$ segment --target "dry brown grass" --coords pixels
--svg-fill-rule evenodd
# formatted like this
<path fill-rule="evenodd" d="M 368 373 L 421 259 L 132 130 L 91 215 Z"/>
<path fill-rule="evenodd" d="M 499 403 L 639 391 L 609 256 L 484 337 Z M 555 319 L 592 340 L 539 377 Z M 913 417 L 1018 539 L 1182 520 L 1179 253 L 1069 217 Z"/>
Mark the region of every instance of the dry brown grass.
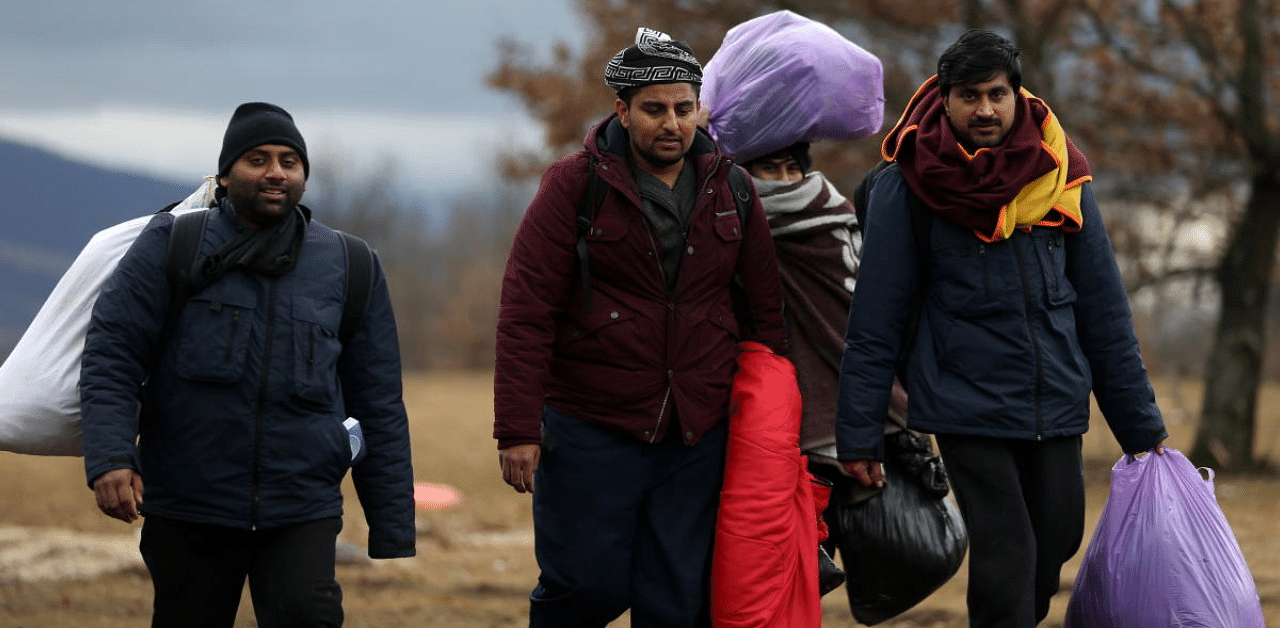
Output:
<path fill-rule="evenodd" d="M 465 504 L 453 510 L 423 513 L 418 558 L 341 566 L 338 575 L 344 588 L 348 627 L 512 628 L 526 625 L 527 596 L 538 574 L 526 536 L 531 524 L 529 499 L 511 491 L 500 480 L 491 432 L 491 375 L 451 373 L 407 376 L 406 399 L 412 419 L 416 477 L 421 481 L 449 483 L 466 494 Z M 148 625 L 151 585 L 137 562 L 109 575 L 71 580 L 25 581 L 6 575 L 3 562 L 76 560 L 53 552 L 26 558 L 10 555 L 0 540 L 0 628 L 122 628 Z M 79 459 L 31 457 L 0 452 L 0 528 L 19 526 L 132 545 L 137 528 L 107 519 L 95 510 Z M 1280 626 L 1280 542 L 1276 538 L 1280 477 L 1218 477 L 1217 497 L 1242 547 L 1259 588 L 1268 625 Z M 964 580 L 964 571 L 915 609 L 882 625 L 891 628 L 958 628 L 964 626 Z M 1194 383 L 1161 382 L 1157 385 L 1173 436 L 1168 444 L 1184 451 L 1191 447 L 1200 391 Z M 1089 526 L 1093 525 L 1107 496 L 1108 470 L 1120 454 L 1101 421 L 1087 437 Z M 1268 388 L 1260 400 L 1259 454 L 1280 463 L 1280 389 Z M 824 598 L 825 627 L 855 627 L 840 589 Z M 1063 588 L 1044 627 L 1058 627 L 1079 562 L 1079 556 L 1063 569 Z M 364 522 L 353 500 L 349 504 L 343 540 L 363 544 Z M 246 603 L 236 626 L 257 626 Z"/>

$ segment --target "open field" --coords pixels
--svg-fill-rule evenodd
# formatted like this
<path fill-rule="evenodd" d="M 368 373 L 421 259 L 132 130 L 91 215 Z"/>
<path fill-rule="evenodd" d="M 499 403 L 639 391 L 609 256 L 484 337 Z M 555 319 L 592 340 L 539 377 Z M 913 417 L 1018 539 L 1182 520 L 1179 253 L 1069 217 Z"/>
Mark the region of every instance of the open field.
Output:
<path fill-rule="evenodd" d="M 417 480 L 451 484 L 467 496 L 460 508 L 421 513 L 418 557 L 394 561 L 344 563 L 338 569 L 344 591 L 348 627 L 512 628 L 526 625 L 527 596 L 538 574 L 532 556 L 530 501 L 502 484 L 490 432 L 492 419 L 490 374 L 417 374 L 406 379 L 406 398 L 412 422 Z M 150 583 L 136 551 L 138 524 L 128 525 L 108 519 L 96 510 L 79 459 L 0 455 L 0 573 L 0 628 L 123 628 L 149 625 Z M 1217 497 L 1241 545 L 1258 586 L 1268 625 L 1280 628 L 1280 505 L 1280 477 L 1217 477 Z M 916 609 L 881 625 L 890 628 L 959 628 L 964 626 L 964 570 Z M 1108 470 L 1120 454 L 1100 420 L 1086 439 L 1089 535 L 1108 494 Z M 1176 449 L 1190 450 L 1200 390 L 1192 383 L 1156 382 Z M 1259 454 L 1280 465 L 1280 388 L 1268 388 L 1260 398 Z M 859 626 L 849 614 L 841 589 L 824 598 L 826 628 Z M 1044 627 L 1059 628 L 1080 555 L 1063 569 L 1063 588 Z M 363 545 L 364 523 L 348 484 L 348 509 L 342 541 Z M 236 627 L 256 627 L 247 603 L 243 607 Z"/>

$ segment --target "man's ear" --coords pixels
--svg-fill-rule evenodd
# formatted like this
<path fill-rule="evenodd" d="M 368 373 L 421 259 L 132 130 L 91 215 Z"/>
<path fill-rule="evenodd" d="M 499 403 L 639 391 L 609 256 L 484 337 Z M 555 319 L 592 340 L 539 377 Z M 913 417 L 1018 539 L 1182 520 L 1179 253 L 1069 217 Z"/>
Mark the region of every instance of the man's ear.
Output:
<path fill-rule="evenodd" d="M 629 112 L 627 104 L 619 97 L 615 102 L 615 111 L 623 128 L 629 128 L 629 118 L 628 114 Z"/>
<path fill-rule="evenodd" d="M 218 185 L 224 188 L 228 187 L 229 178 L 228 175 L 220 175 L 217 180 Z"/>

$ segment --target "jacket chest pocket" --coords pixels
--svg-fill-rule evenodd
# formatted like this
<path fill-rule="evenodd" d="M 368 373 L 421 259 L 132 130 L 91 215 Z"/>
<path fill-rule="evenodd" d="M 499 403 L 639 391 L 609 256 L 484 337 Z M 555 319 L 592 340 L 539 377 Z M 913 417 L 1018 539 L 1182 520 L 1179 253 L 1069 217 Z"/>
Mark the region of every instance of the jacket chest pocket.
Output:
<path fill-rule="evenodd" d="M 1076 299 L 1076 292 L 1065 274 L 1066 264 L 1065 235 L 1059 230 L 1036 229 L 1033 233 L 1032 239 L 1041 268 L 1045 287 L 1046 303 L 1050 308 L 1054 308 L 1072 304 Z"/>
<path fill-rule="evenodd" d="M 337 397 L 337 363 L 342 351 L 342 344 L 336 333 L 341 316 L 341 305 L 313 298 L 295 296 L 292 303 L 293 371 L 294 394 L 301 400 L 321 405 L 331 404 Z"/>
<path fill-rule="evenodd" d="M 736 207 L 730 210 L 717 212 L 715 216 L 714 227 L 716 233 L 720 239 L 726 242 L 734 242 L 743 240 L 743 231 L 742 224 Z"/>
<path fill-rule="evenodd" d="M 1008 307 L 1000 290 L 1001 278 L 997 269 L 1000 265 L 999 245 L 992 245 L 984 243 L 972 243 L 966 245 L 946 247 L 932 252 L 932 271 L 942 309 L 960 318 L 970 319 L 979 318 L 1000 312 Z"/>
<path fill-rule="evenodd" d="M 593 279 L 597 277 L 610 277 L 616 272 L 631 272 L 635 264 L 636 242 L 628 239 L 631 233 L 631 224 L 627 217 L 615 207 L 601 206 L 588 227 L 581 235 L 588 246 L 589 272 Z"/>
<path fill-rule="evenodd" d="M 181 314 L 181 323 L 176 327 L 181 336 L 178 344 L 177 373 L 184 378 L 202 382 L 228 384 L 237 382 L 243 377 L 257 299 L 252 293 L 227 291 L 220 293 L 211 288 L 204 293 L 191 298 Z"/>
<path fill-rule="evenodd" d="M 615 242 L 623 239 L 629 228 L 629 221 L 623 213 L 615 208 L 602 206 L 593 218 L 584 235 L 585 239 L 589 242 Z"/>

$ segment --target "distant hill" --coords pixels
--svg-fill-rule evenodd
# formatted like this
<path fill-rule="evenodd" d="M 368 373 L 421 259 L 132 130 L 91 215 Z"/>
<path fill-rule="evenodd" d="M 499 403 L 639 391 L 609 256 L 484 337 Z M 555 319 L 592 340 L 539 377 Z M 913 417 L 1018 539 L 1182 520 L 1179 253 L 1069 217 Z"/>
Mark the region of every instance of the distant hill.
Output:
<path fill-rule="evenodd" d="M 102 229 L 135 217 L 153 212 L 170 203 L 185 199 L 202 181 L 180 182 L 161 181 L 149 177 L 112 171 L 69 160 L 39 149 L 0 139 L 0 246 L 0 355 L 6 355 L 33 317 L 62 274 L 92 235 Z"/>

